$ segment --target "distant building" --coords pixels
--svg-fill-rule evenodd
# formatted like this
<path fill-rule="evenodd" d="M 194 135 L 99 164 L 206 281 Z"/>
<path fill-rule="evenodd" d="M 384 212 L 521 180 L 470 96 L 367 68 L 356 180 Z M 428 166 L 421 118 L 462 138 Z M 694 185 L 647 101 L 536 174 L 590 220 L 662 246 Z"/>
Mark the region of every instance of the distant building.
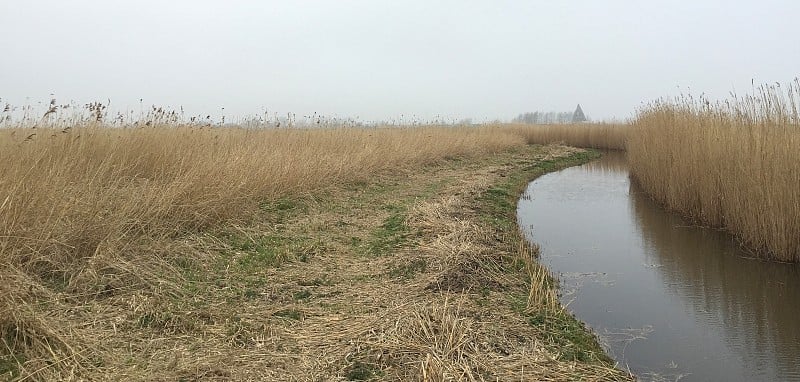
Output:
<path fill-rule="evenodd" d="M 588 120 L 587 119 L 580 105 L 581 104 L 578 104 L 576 109 L 573 114 L 572 118 L 572 122 L 575 123 L 580 123 L 585 122 Z"/>
<path fill-rule="evenodd" d="M 579 104 L 578 105 L 574 112 L 563 111 L 565 112 L 557 112 L 553 111 L 547 112 L 536 111 L 523 113 L 512 119 L 512 122 L 516 123 L 535 124 L 559 124 L 580 123 L 589 121 Z"/>

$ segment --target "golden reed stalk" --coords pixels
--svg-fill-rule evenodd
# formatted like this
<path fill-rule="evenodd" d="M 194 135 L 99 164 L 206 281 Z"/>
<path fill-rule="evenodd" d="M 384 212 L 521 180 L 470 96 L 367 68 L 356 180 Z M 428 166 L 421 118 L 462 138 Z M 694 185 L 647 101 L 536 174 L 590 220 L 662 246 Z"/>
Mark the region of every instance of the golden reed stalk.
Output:
<path fill-rule="evenodd" d="M 784 89 L 778 85 L 760 87 L 754 94 L 720 103 L 712 103 L 687 96 L 671 101 L 660 101 L 645 107 L 634 121 L 627 148 L 632 174 L 645 190 L 658 201 L 705 224 L 730 230 L 748 247 L 754 249 L 757 255 L 775 260 L 794 262 L 800 261 L 800 121 L 798 104 L 800 91 L 800 83 L 796 80 Z"/>

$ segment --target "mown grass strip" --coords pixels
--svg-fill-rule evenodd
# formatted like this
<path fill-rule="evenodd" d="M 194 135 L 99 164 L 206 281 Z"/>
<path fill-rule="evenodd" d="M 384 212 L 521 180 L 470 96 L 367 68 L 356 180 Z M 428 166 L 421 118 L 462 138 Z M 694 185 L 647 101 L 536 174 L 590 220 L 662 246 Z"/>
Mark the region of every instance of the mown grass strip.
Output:
<path fill-rule="evenodd" d="M 492 225 L 498 233 L 509 238 L 509 246 L 519 246 L 524 239 L 519 235 L 515 235 L 519 229 L 516 222 L 516 205 L 518 197 L 531 180 L 546 173 L 585 163 L 601 156 L 599 152 L 591 150 L 574 153 L 562 158 L 540 161 L 528 166 L 517 166 L 505 177 L 505 181 L 494 185 L 480 195 L 482 220 Z M 614 362 L 605 352 L 598 342 L 594 334 L 580 321 L 565 310 L 531 312 L 526 309 L 527 296 L 509 296 L 509 302 L 515 311 L 525 316 L 529 325 L 539 328 L 547 339 L 552 351 L 563 361 L 575 361 L 602 364 L 612 366 Z M 523 264 L 513 264 L 509 271 L 519 271 Z M 549 277 L 547 285 L 557 285 L 557 281 Z"/>

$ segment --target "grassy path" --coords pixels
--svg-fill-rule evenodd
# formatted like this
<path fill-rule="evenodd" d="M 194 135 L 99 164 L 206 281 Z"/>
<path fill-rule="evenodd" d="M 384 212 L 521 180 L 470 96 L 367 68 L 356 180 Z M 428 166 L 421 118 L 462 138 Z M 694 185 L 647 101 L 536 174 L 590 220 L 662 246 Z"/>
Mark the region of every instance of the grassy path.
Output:
<path fill-rule="evenodd" d="M 388 175 L 366 183 L 327 188 L 323 192 L 263 203 L 256 220 L 164 244 L 171 254 L 155 286 L 83 302 L 62 319 L 71 321 L 72 334 L 88 345 L 77 363 L 79 375 L 92 379 L 184 380 L 188 381 L 243 380 L 327 381 L 332 380 L 628 380 L 626 375 L 615 369 L 591 335 L 559 306 L 551 277 L 534 259 L 536 251 L 523 243 L 514 220 L 516 199 L 528 180 L 545 172 L 591 159 L 592 154 L 561 146 L 532 146 L 475 160 L 450 160 L 443 165 Z"/>

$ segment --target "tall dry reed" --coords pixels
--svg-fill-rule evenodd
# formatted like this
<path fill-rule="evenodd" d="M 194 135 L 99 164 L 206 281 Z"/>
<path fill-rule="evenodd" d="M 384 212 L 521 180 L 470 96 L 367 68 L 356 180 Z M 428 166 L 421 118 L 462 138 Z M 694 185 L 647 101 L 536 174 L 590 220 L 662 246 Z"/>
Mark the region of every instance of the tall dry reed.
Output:
<path fill-rule="evenodd" d="M 585 123 L 581 124 L 537 125 L 513 124 L 517 133 L 525 137 L 528 143 L 535 144 L 563 143 L 571 146 L 589 148 L 617 150 L 624 150 L 629 127 L 629 125 L 600 123 Z"/>
<path fill-rule="evenodd" d="M 381 172 L 409 168 L 451 157 L 487 153 L 524 145 L 524 139 L 509 131 L 495 128 L 342 129 L 322 130 L 250 130 L 234 128 L 187 128 L 160 127 L 139 129 L 74 128 L 63 133 L 57 130 L 0 130 L 0 261 L 13 264 L 31 272 L 62 272 L 64 262 L 88 258 L 99 251 L 110 250 L 143 236 L 156 237 L 215 224 L 239 216 L 262 200 L 288 194 L 306 192 L 329 184 L 364 179 Z"/>
<path fill-rule="evenodd" d="M 31 370 L 53 370 L 52 378 L 60 378 L 57 370 L 70 370 L 92 362 L 81 358 L 92 343 L 82 344 L 69 333 L 69 328 L 58 327 L 31 307 L 35 304 L 67 300 L 76 303 L 99 296 L 111 295 L 123 288 L 161 288 L 166 261 L 158 259 L 161 253 L 150 249 L 160 240 L 242 219 L 257 211 L 260 202 L 288 195 L 311 192 L 330 185 L 363 180 L 391 171 L 405 171 L 448 158 L 480 155 L 525 146 L 525 139 L 506 128 L 369 128 L 256 130 L 237 128 L 209 128 L 162 126 L 133 129 L 98 127 L 92 124 L 62 129 L 0 129 L 0 313 L 0 372 L 4 373 L 3 362 L 23 363 Z M 53 359 L 63 360 L 63 366 L 47 362 Z"/>
<path fill-rule="evenodd" d="M 753 94 L 717 103 L 685 96 L 678 99 L 653 103 L 643 109 L 634 122 L 627 148 L 632 174 L 648 193 L 661 203 L 706 224 L 730 230 L 746 245 L 762 256 L 781 261 L 800 261 L 800 153 L 800 82 L 796 80 L 784 89 L 778 85 L 760 87 Z"/>

